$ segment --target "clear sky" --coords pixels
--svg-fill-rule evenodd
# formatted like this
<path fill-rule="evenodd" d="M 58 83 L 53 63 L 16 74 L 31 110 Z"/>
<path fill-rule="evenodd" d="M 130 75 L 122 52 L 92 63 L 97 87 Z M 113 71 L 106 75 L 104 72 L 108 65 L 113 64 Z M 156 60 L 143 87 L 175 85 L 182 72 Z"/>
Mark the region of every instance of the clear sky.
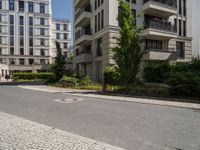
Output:
<path fill-rule="evenodd" d="M 53 12 L 52 12 L 53 14 L 53 18 L 58 18 L 65 19 L 67 18 L 71 20 L 72 22 L 73 15 L 72 0 L 52 0 L 52 4 Z"/>

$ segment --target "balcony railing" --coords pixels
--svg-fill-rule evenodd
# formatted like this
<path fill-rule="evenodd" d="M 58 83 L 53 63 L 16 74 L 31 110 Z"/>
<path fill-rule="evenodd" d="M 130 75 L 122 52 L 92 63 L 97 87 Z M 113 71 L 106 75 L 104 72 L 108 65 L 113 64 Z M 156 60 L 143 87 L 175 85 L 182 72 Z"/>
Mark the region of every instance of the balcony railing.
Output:
<path fill-rule="evenodd" d="M 83 36 L 84 35 L 92 35 L 91 28 L 85 28 L 87 29 L 83 29 L 76 32 L 75 37 L 76 40 Z"/>
<path fill-rule="evenodd" d="M 149 20 L 151 21 L 146 21 L 144 24 L 145 29 L 148 28 L 150 28 L 160 30 L 171 32 L 177 32 L 177 27 L 173 25 L 172 26 L 170 22 L 165 22 L 153 20 Z"/>
<path fill-rule="evenodd" d="M 89 6 L 86 6 L 82 8 L 79 9 L 75 16 L 75 20 L 84 12 L 92 12 L 92 8 L 91 5 L 87 5 Z"/>
<path fill-rule="evenodd" d="M 144 0 L 144 4 L 150 1 L 160 3 L 165 5 L 171 7 L 177 8 L 177 0 Z"/>

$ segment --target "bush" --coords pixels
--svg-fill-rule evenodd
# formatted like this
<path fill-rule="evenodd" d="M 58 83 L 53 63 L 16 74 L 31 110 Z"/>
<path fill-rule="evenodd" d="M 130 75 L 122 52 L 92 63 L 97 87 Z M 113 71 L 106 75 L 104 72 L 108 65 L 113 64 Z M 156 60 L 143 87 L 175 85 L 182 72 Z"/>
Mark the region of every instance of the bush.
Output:
<path fill-rule="evenodd" d="M 147 62 L 144 67 L 144 80 L 147 82 L 152 82 L 161 83 L 166 82 L 169 77 L 171 69 L 170 64 L 167 62 L 155 63 L 157 62 Z"/>
<path fill-rule="evenodd" d="M 55 78 L 55 75 L 52 73 L 16 73 L 13 75 L 13 79 L 14 81 L 23 80 L 47 80 Z"/>
<path fill-rule="evenodd" d="M 104 71 L 104 84 L 111 85 L 120 85 L 120 74 L 117 69 L 117 68 L 113 66 L 108 66 L 110 67 L 106 67 Z"/>
<path fill-rule="evenodd" d="M 90 79 L 91 78 L 87 76 L 83 78 L 79 81 L 79 85 L 84 86 L 93 85 L 93 81 Z"/>
<path fill-rule="evenodd" d="M 63 87 L 70 87 L 77 86 L 79 81 L 78 79 L 73 77 L 63 76 L 64 77 L 60 79 L 59 84 Z"/>
<path fill-rule="evenodd" d="M 171 95 L 181 96 L 185 96 L 196 97 L 200 96 L 200 74 L 192 72 L 172 72 L 168 81 L 168 83 L 170 86 L 170 91 Z"/>

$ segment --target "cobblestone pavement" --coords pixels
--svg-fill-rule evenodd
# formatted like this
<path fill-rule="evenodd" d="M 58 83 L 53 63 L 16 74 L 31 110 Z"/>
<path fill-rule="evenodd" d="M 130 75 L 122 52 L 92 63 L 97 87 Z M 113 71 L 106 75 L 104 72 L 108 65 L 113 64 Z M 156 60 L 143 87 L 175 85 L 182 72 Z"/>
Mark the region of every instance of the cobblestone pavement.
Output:
<path fill-rule="evenodd" d="M 30 121 L 14 116 L 0 112 L 0 150 L 122 150 L 122 149 L 102 143 L 82 137 L 56 129 Z"/>
<path fill-rule="evenodd" d="M 141 98 L 124 97 L 120 96 L 112 96 L 96 94 L 95 93 L 94 91 L 81 90 L 67 89 L 58 88 L 54 87 L 46 86 L 35 86 L 31 85 L 33 86 L 18 86 L 25 89 L 27 89 L 44 92 L 55 93 L 72 94 L 70 95 L 85 97 L 96 98 L 109 100 L 120 101 L 132 102 L 139 103 L 148 104 L 159 105 L 176 107 L 192 109 L 200 109 L 200 104 L 191 103 L 183 102 L 168 101 L 162 100 L 149 99 Z"/>

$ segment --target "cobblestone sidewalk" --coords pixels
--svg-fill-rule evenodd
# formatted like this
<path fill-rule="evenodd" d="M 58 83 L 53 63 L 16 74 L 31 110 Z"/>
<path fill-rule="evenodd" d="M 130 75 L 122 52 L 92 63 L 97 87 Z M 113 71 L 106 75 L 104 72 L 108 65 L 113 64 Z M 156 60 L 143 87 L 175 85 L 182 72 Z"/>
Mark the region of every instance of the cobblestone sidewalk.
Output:
<path fill-rule="evenodd" d="M 82 137 L 69 133 L 56 129 L 30 121 L 14 116 L 4 113 L 0 112 L 0 150 L 123 150 L 123 149 L 112 146 L 99 142 Z"/>

